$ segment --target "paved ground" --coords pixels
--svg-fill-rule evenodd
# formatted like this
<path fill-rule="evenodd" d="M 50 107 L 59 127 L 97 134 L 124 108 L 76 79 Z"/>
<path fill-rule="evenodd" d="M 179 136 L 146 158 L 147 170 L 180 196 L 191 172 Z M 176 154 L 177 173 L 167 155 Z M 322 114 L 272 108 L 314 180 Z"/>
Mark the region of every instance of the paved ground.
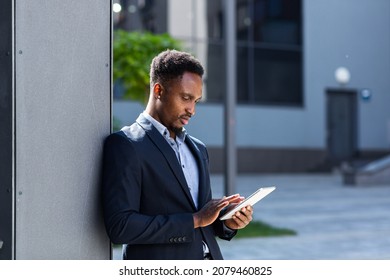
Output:
<path fill-rule="evenodd" d="M 276 185 L 277 189 L 263 200 L 256 204 L 254 218 L 268 223 L 274 226 L 290 228 L 298 232 L 298 236 L 288 237 L 234 239 L 229 242 L 221 240 L 219 243 L 225 259 L 281 259 L 286 260 L 301 259 L 390 259 L 390 185 L 364 186 L 355 187 L 344 186 L 340 176 L 336 174 L 328 175 L 308 174 L 288 175 L 272 174 L 266 175 L 241 176 L 237 177 L 237 192 L 247 196 L 259 186 Z M 222 195 L 223 191 L 223 176 L 213 176 L 214 196 Z"/>
<path fill-rule="evenodd" d="M 343 185 L 339 174 L 261 174 L 259 175 L 240 175 L 237 179 L 237 192 L 246 197 L 260 186 L 267 186 L 276 185 L 277 189 L 263 200 L 255 205 L 254 219 L 263 221 L 275 226 L 293 229 L 298 232 L 298 236 L 288 237 L 234 239 L 231 242 L 220 240 L 219 243 L 225 259 L 258 259 L 279 260 L 328 259 L 332 260 L 347 259 L 390 259 L 390 185 L 366 186 L 352 187 Z M 219 197 L 223 195 L 223 176 L 215 175 L 211 178 L 214 197 Z M 114 259 L 120 258 L 120 250 L 114 250 Z"/>

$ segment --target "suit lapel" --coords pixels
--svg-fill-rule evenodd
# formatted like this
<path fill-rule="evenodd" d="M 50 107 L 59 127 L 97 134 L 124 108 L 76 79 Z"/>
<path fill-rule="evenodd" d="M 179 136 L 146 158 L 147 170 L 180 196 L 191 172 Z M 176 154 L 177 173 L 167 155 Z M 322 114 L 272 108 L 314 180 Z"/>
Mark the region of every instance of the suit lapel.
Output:
<path fill-rule="evenodd" d="M 137 120 L 137 122 L 145 131 L 150 139 L 165 157 L 167 162 L 178 181 L 179 181 L 180 185 L 185 193 L 193 208 L 196 210 L 196 208 L 191 195 L 183 172 L 181 168 L 175 153 L 164 138 L 152 124 L 141 114 Z"/>

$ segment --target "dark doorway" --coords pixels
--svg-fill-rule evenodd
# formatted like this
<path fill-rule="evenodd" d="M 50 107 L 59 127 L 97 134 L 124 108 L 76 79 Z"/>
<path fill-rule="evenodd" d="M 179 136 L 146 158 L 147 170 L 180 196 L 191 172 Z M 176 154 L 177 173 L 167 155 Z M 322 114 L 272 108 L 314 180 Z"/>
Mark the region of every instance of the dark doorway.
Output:
<path fill-rule="evenodd" d="M 351 159 L 357 155 L 357 90 L 335 89 L 329 89 L 326 91 L 327 107 L 327 140 L 328 158 L 332 164 L 336 165 L 340 163 Z"/>

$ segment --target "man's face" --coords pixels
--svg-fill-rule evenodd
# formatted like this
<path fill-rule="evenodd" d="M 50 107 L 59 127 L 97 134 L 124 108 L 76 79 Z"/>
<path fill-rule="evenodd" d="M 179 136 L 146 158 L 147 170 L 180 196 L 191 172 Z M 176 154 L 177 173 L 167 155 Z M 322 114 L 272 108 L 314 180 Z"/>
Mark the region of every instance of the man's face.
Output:
<path fill-rule="evenodd" d="M 162 88 L 161 94 L 156 103 L 157 120 L 165 126 L 166 126 L 170 133 L 170 136 L 174 138 L 179 131 L 181 131 L 184 126 L 188 124 L 189 120 L 195 113 L 195 107 L 196 105 L 202 97 L 202 79 L 199 75 L 189 72 L 185 72 L 182 77 L 182 79 L 178 79 L 171 81 L 169 88 Z"/>

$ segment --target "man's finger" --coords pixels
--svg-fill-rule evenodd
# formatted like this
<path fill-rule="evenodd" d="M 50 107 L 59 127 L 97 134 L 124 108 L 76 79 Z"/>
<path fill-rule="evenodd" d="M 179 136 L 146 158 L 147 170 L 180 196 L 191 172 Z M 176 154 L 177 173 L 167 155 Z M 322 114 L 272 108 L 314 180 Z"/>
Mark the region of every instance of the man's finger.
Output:
<path fill-rule="evenodd" d="M 233 194 L 235 195 L 231 195 L 227 197 L 225 195 L 222 199 L 230 202 L 235 200 L 236 199 L 240 197 L 240 195 L 238 194 Z"/>

